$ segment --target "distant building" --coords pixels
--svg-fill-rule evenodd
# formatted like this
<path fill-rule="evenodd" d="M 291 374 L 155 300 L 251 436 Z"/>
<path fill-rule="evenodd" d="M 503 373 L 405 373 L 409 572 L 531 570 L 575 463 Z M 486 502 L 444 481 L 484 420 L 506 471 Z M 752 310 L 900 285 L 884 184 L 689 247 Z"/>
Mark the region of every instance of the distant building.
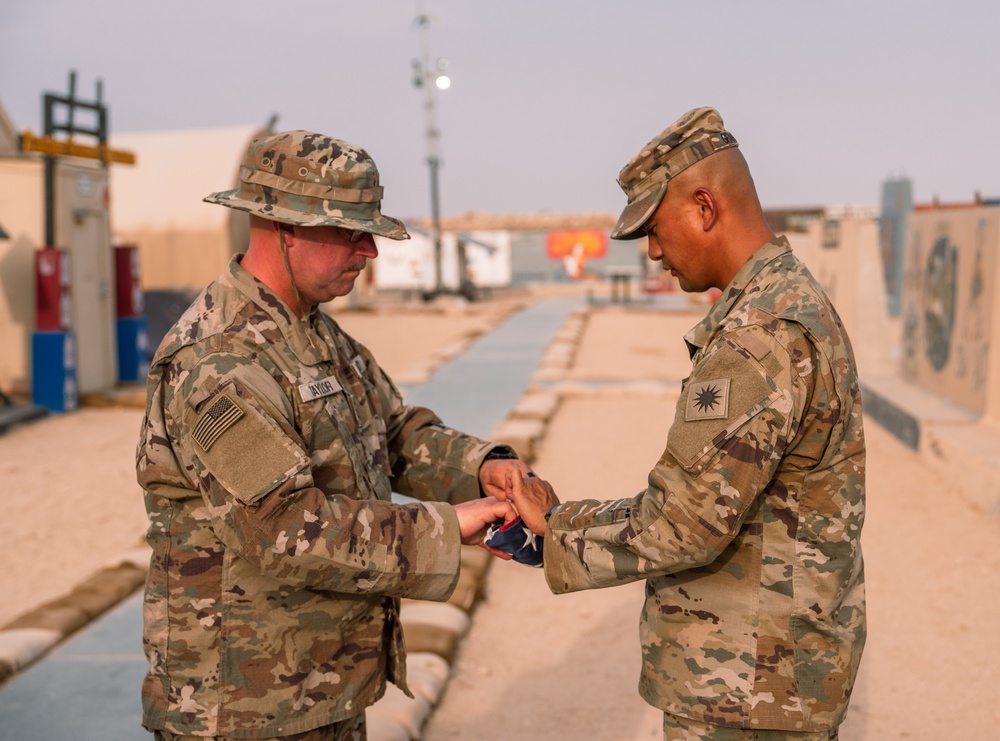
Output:
<path fill-rule="evenodd" d="M 609 236 L 617 218 L 609 214 L 490 214 L 471 212 L 462 216 L 443 218 L 440 224 L 443 235 L 456 243 L 464 234 L 486 244 L 495 242 L 509 252 L 509 286 L 523 286 L 532 283 L 565 282 L 573 279 L 567 274 L 562 252 L 553 248 L 554 237 L 565 236 L 572 238 L 574 232 L 582 239 L 595 244 L 598 240 L 604 249 L 590 250 L 582 268 L 582 278 L 600 278 L 607 269 L 630 268 L 643 275 L 648 267 L 645 239 L 624 241 L 610 240 Z M 412 224 L 426 233 L 432 227 L 429 220 L 417 219 Z"/>

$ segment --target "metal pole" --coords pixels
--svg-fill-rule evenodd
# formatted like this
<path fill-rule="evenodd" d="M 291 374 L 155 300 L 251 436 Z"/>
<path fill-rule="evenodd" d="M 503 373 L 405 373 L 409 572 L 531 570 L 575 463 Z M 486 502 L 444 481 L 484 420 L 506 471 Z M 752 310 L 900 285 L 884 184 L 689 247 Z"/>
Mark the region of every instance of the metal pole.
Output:
<path fill-rule="evenodd" d="M 47 154 L 44 158 L 44 194 L 45 202 L 44 206 L 45 212 L 44 216 L 45 246 L 55 246 L 55 157 Z M 55 96 L 46 93 L 43 97 L 43 132 L 46 137 L 51 137 L 55 130 L 54 112 Z"/>
<path fill-rule="evenodd" d="M 439 160 L 435 157 L 428 159 L 430 172 L 431 192 L 432 226 L 434 245 L 435 267 L 435 292 L 439 293 L 443 290 L 442 269 L 442 244 L 440 220 L 438 177 Z"/>
<path fill-rule="evenodd" d="M 428 37 L 429 16 L 422 14 L 416 19 L 421 28 L 422 56 L 422 67 L 421 71 L 422 83 L 425 88 L 426 133 L 428 149 L 427 162 L 430 170 L 432 233 L 434 245 L 435 278 L 434 293 L 439 293 L 443 290 L 442 269 L 442 250 L 438 177 L 438 170 L 441 164 L 438 152 L 439 133 L 435 119 L 434 76 L 430 66 L 430 59 Z"/>

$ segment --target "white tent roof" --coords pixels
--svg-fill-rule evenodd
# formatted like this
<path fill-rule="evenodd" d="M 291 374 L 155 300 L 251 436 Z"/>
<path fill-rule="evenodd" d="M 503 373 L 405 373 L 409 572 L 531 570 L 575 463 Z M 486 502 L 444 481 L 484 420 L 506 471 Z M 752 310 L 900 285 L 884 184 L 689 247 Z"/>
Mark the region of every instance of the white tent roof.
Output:
<path fill-rule="evenodd" d="M 108 145 L 114 149 L 130 151 L 136 155 L 136 165 L 110 164 L 110 194 L 112 227 L 116 233 L 153 229 L 197 230 L 204 229 L 225 229 L 230 210 L 216 205 L 204 203 L 202 199 L 210 193 L 235 187 L 239 165 L 251 139 L 262 129 L 258 125 L 177 131 L 112 134 Z"/>

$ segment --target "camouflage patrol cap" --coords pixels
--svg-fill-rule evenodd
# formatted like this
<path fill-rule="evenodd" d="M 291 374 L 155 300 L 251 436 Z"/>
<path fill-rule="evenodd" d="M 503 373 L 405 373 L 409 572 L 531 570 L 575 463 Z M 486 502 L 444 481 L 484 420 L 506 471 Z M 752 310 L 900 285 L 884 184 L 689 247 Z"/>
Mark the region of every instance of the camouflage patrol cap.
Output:
<path fill-rule="evenodd" d="M 736 139 L 725 130 L 722 118 L 714 108 L 702 107 L 687 112 L 650 141 L 620 171 L 618 183 L 628 197 L 628 202 L 611 234 L 611 238 L 624 240 L 640 238 L 644 234 L 640 229 L 651 216 L 665 194 L 668 182 L 690 166 L 718 151 L 738 146 Z"/>
<path fill-rule="evenodd" d="M 347 142 L 311 132 L 297 130 L 259 136 L 251 142 L 240 168 L 238 188 L 211 194 L 202 200 L 255 214 L 267 219 L 302 226 L 335 226 L 362 231 L 398 240 L 410 238 L 402 222 L 381 214 L 380 207 L 383 192 L 375 163 L 365 150 Z"/>

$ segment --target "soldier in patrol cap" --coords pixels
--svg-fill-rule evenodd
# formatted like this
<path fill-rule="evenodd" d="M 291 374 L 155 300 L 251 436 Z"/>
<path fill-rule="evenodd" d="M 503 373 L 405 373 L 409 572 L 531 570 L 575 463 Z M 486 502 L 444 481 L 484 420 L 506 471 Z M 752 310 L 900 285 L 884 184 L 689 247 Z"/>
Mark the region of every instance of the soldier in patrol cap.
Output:
<path fill-rule="evenodd" d="M 382 188 L 375 163 L 365 149 L 305 130 L 260 136 L 251 143 L 239 172 L 239 188 L 209 195 L 206 201 L 248 211 L 251 229 L 248 248 L 201 294 L 164 338 L 149 372 L 147 406 L 137 453 L 137 477 L 145 492 L 152 555 L 144 602 L 144 646 L 150 667 L 142 688 L 143 725 L 163 741 L 193 738 L 330 740 L 365 739 L 365 711 L 393 681 L 408 694 L 399 598 L 446 600 L 457 584 L 461 545 L 479 543 L 488 523 L 514 517 L 511 505 L 488 494 L 502 493 L 509 470 L 528 471 L 511 449 L 449 429 L 428 409 L 408 406 L 367 349 L 349 336 L 316 305 L 348 293 L 367 261 L 378 255 L 373 236 L 408 239 L 404 224 L 381 213 Z M 393 490 L 424 501 L 394 504 Z"/>
<path fill-rule="evenodd" d="M 766 223 L 747 164 L 716 109 L 692 109 L 655 137 L 620 171 L 619 182 L 629 199 L 611 236 L 621 239 L 647 238 L 649 258 L 660 261 L 686 291 L 723 290 L 705 318 L 684 337 L 693 367 L 682 387 L 663 454 L 650 471 L 646 490 L 621 500 L 560 502 L 547 482 L 512 472 L 508 493 L 526 524 L 544 539 L 544 572 L 552 592 L 562 593 L 646 580 L 646 601 L 641 618 L 642 666 L 639 690 L 645 700 L 664 711 L 664 739 L 728 741 L 738 739 L 835 739 L 847 709 L 865 640 L 865 593 L 860 539 L 865 509 L 865 447 L 857 372 L 848 336 L 828 297 L 782 237 L 776 237 Z"/>

